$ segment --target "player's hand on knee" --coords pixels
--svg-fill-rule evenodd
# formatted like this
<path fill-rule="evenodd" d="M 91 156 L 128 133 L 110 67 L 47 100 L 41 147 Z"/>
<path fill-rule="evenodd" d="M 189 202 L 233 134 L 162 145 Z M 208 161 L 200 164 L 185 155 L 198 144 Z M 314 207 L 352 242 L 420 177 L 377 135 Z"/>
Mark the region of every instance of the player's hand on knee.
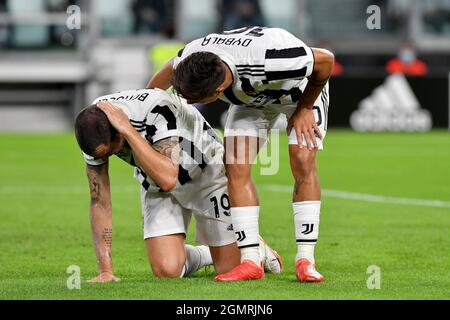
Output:
<path fill-rule="evenodd" d="M 113 273 L 109 272 L 103 272 L 98 276 L 87 281 L 89 283 L 101 283 L 112 282 L 116 282 L 120 281 L 120 278 L 116 277 Z"/>

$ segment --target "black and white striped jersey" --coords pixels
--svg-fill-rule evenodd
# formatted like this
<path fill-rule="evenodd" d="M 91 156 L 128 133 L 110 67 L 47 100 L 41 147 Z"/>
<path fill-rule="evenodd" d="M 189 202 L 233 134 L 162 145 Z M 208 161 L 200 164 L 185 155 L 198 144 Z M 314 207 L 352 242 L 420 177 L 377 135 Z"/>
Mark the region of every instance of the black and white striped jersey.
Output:
<path fill-rule="evenodd" d="M 120 108 L 127 114 L 133 127 L 152 145 L 161 140 L 169 138 L 174 138 L 178 139 L 181 151 L 179 157 L 179 173 L 177 186 L 171 192 L 178 201 L 186 208 L 196 210 L 204 210 L 201 199 L 202 195 L 206 196 L 215 190 L 224 187 L 227 183 L 223 161 L 224 148 L 221 140 L 196 108 L 186 103 L 184 99 L 159 89 L 141 89 L 143 90 L 126 91 L 97 98 L 94 103 L 101 101 L 108 101 Z M 125 147 L 121 153 L 116 155 L 126 162 L 135 167 L 135 176 L 139 181 L 144 189 L 150 192 L 162 192 L 158 186 L 152 181 L 140 167 L 129 147 Z M 102 165 L 107 159 L 96 159 L 83 153 L 87 163 L 93 165 Z"/>
<path fill-rule="evenodd" d="M 185 58 L 196 52 L 210 52 L 219 56 L 229 67 L 233 74 L 234 80 L 233 85 L 227 89 L 220 98 L 230 104 L 260 107 L 271 105 L 292 105 L 299 101 L 301 95 L 307 83 L 307 77 L 313 73 L 314 59 L 312 50 L 299 39 L 285 30 L 277 28 L 248 27 L 217 34 L 210 34 L 203 38 L 195 40 L 187 45 L 174 60 L 174 69 Z"/>

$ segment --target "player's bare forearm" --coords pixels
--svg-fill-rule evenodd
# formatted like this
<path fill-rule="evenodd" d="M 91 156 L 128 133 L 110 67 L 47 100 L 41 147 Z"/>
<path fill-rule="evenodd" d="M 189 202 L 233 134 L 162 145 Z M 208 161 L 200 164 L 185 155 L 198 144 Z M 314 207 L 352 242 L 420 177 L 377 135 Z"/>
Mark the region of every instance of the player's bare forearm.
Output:
<path fill-rule="evenodd" d="M 163 68 L 163 69 L 156 73 L 148 83 L 146 88 L 159 88 L 165 90 L 167 90 L 171 85 L 171 80 L 173 72 L 173 60 L 172 58 Z"/>
<path fill-rule="evenodd" d="M 330 51 L 323 49 L 316 48 L 312 48 L 315 60 L 314 67 L 312 75 L 308 78 L 308 83 L 301 97 L 298 107 L 301 108 L 308 108 L 312 109 L 315 101 L 318 97 L 328 81 L 332 73 L 334 62 L 334 55 Z"/>
<path fill-rule="evenodd" d="M 131 148 L 141 167 L 152 180 L 164 191 L 171 191 L 176 186 L 178 175 L 179 166 L 177 157 L 178 151 L 166 146 L 160 146 L 163 150 L 157 150 L 148 144 L 148 142 L 132 127 L 124 133 L 124 136 Z"/>
<path fill-rule="evenodd" d="M 323 49 L 312 48 L 315 60 L 313 72 L 309 78 L 308 82 L 299 102 L 296 110 L 289 120 L 287 130 L 289 134 L 294 128 L 296 133 L 298 143 L 300 148 L 303 148 L 303 141 L 305 141 L 308 149 L 311 150 L 317 147 L 317 143 L 315 138 L 316 134 L 322 140 L 322 134 L 317 126 L 314 116 L 313 111 L 314 104 L 328 81 L 331 75 L 334 63 L 334 56 L 330 51 Z"/>
<path fill-rule="evenodd" d="M 93 237 L 93 242 L 97 258 L 99 274 L 108 273 L 112 274 L 112 210 L 110 192 L 110 185 L 108 173 L 108 163 L 100 166 L 95 166 L 87 165 L 86 170 L 89 184 L 91 201 L 90 204 L 90 219 Z"/>

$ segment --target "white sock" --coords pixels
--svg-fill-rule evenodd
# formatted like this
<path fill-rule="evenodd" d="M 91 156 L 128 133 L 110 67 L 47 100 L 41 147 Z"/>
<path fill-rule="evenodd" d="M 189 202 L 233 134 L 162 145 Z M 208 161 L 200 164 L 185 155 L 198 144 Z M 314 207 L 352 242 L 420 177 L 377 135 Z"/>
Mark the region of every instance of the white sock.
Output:
<path fill-rule="evenodd" d="M 307 244 L 303 244 L 299 245 L 298 243 L 297 248 L 296 261 L 300 260 L 301 259 L 306 259 L 310 261 L 310 262 L 314 264 L 315 263 L 314 254 L 315 245 Z"/>
<path fill-rule="evenodd" d="M 315 264 L 314 251 L 318 238 L 320 218 L 320 211 L 321 201 L 305 201 L 303 202 L 299 202 L 293 203 L 294 218 L 297 247 L 296 261 L 302 259 L 306 259 Z"/>
<path fill-rule="evenodd" d="M 207 265 L 212 265 L 212 258 L 209 249 L 209 247 L 205 246 L 194 246 L 186 244 L 185 246 L 186 254 L 186 259 L 181 276 L 182 277 L 188 277 L 197 271 L 201 268 Z"/>
<path fill-rule="evenodd" d="M 250 260 L 254 262 L 258 265 L 260 265 L 259 236 L 259 206 L 254 206 L 250 207 L 231 207 L 231 214 L 236 240 L 241 253 L 241 262 L 245 260 Z"/>

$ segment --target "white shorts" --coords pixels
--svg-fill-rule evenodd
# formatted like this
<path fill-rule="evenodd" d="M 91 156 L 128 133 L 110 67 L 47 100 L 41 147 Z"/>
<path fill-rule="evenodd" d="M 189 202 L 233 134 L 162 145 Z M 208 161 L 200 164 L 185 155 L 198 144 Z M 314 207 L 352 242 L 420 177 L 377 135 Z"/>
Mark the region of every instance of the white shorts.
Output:
<path fill-rule="evenodd" d="M 201 213 L 193 211 L 184 207 L 169 193 L 161 193 L 141 191 L 141 202 L 143 219 L 144 239 L 175 234 L 186 234 L 193 214 L 196 220 L 196 241 L 207 246 L 216 247 L 232 244 L 236 241 L 232 227 L 230 211 L 220 207 L 221 199 L 227 190 L 226 187 L 215 191 L 207 199 L 218 198 L 219 207 L 215 207 L 211 206 L 211 209 Z"/>
<path fill-rule="evenodd" d="M 280 116 L 284 114 L 288 120 L 296 109 L 298 105 L 272 105 L 260 108 L 243 106 L 231 105 L 229 109 L 224 133 L 225 137 L 240 136 L 248 136 L 257 137 L 266 140 L 269 133 Z M 323 140 L 326 134 L 328 121 L 328 108 L 329 104 L 328 83 L 322 92 L 319 96 L 314 104 L 314 116 L 323 138 L 322 140 L 316 137 L 316 141 L 319 149 L 323 151 Z M 289 144 L 298 144 L 296 134 L 293 129 L 289 137 Z M 302 143 L 306 146 L 306 142 L 304 138 Z"/>

